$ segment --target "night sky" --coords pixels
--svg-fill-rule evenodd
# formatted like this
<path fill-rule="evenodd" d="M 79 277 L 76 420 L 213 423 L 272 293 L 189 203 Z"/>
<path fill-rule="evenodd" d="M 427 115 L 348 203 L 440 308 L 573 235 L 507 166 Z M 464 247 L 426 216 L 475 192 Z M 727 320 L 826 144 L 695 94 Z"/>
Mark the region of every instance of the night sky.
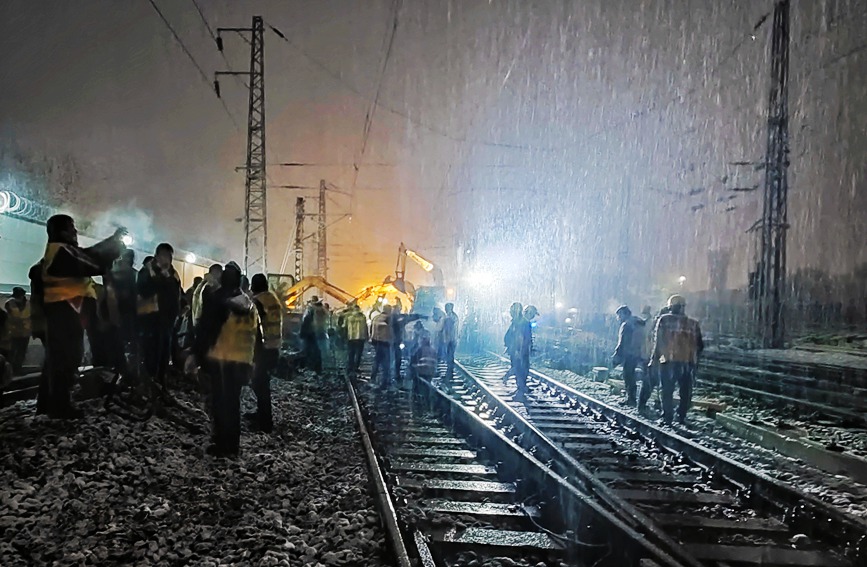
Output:
<path fill-rule="evenodd" d="M 317 185 L 321 177 L 352 195 L 333 194 L 327 205 L 334 214 L 353 213 L 329 229 L 330 279 L 350 290 L 391 273 L 400 240 L 430 257 L 455 277 L 455 248 L 459 242 L 476 241 L 485 256 L 520 258 L 497 269 L 550 270 L 555 263 L 559 277 L 579 278 L 628 258 L 630 270 L 656 285 L 685 273 L 699 290 L 706 285 L 708 249 L 733 251 L 730 285 L 743 284 L 752 239 L 744 232 L 759 216 L 759 192 L 745 193 L 728 202 L 732 187 L 761 184 L 763 172 L 729 162 L 762 160 L 765 142 L 769 23 L 751 31 L 774 3 L 687 0 L 479 1 L 399 1 L 398 25 L 381 84 L 379 80 L 396 4 L 385 1 L 198 1 L 208 26 L 248 26 L 255 13 L 287 35 L 292 45 L 265 30 L 268 161 L 328 164 L 322 167 L 268 168 L 272 184 Z M 229 77 L 221 80 L 226 111 L 210 85 L 213 70 L 248 68 L 249 46 L 236 36 L 226 36 L 223 60 L 192 0 L 154 0 L 206 74 L 203 78 L 147 0 L 4 1 L 0 7 L 0 142 L 51 154 L 71 153 L 83 164 L 87 217 L 112 209 L 149 213 L 155 234 L 188 249 L 212 242 L 225 249 L 225 259 L 241 257 L 244 176 L 233 169 L 244 162 L 247 92 Z M 863 49 L 867 10 L 863 1 L 794 1 L 792 6 L 790 263 L 841 272 L 867 260 L 865 242 L 867 115 L 862 103 L 867 87 L 867 50 Z M 269 268 L 277 272 L 293 229 L 294 190 L 269 191 Z M 365 115 L 374 107 L 366 148 L 361 154 Z"/>

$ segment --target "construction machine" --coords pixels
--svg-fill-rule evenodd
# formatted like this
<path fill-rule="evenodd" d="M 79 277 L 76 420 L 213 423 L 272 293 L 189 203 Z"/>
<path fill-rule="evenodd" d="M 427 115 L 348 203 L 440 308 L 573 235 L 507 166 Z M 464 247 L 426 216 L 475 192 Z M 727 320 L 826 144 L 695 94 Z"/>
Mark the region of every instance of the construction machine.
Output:
<path fill-rule="evenodd" d="M 446 292 L 443 282 L 443 275 L 441 269 L 416 252 L 406 248 L 402 241 L 399 248 L 394 278 L 387 277 L 383 284 L 390 284 L 403 293 L 407 294 L 412 302 L 412 312 L 428 314 L 438 304 L 445 300 Z M 411 259 L 425 271 L 431 274 L 433 281 L 433 286 L 414 286 L 405 280 L 406 258 Z"/>

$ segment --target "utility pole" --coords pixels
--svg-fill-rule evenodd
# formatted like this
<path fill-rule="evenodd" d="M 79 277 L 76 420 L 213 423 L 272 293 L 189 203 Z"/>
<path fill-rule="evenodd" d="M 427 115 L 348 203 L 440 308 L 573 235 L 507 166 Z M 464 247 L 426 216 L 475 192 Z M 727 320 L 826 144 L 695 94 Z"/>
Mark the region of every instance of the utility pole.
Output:
<path fill-rule="evenodd" d="M 327 238 L 326 215 L 326 181 L 321 179 L 319 189 L 319 203 L 318 222 L 317 243 L 318 247 L 317 252 L 317 267 L 318 275 L 327 280 Z"/>
<path fill-rule="evenodd" d="M 302 197 L 296 197 L 296 204 L 295 228 L 294 249 L 294 275 L 296 283 L 302 279 L 303 275 L 303 247 L 304 233 L 305 199 Z"/>
<path fill-rule="evenodd" d="M 775 4 L 771 45 L 771 82 L 768 106 L 767 149 L 765 159 L 765 176 L 762 220 L 759 224 L 759 256 L 754 280 L 756 294 L 755 301 L 757 326 L 762 344 L 767 348 L 783 348 L 785 335 L 784 316 L 784 302 L 786 271 L 787 201 L 787 173 L 789 148 L 788 141 L 789 0 L 780 0 Z"/>
<path fill-rule="evenodd" d="M 242 35 L 250 34 L 250 68 L 248 72 L 219 71 L 215 75 L 214 87 L 220 97 L 220 87 L 218 79 L 220 75 L 247 75 L 249 79 L 249 97 L 246 162 L 245 167 L 244 267 L 245 273 L 249 274 L 261 272 L 267 274 L 267 234 L 265 104 L 264 69 L 264 29 L 262 16 L 253 16 L 251 28 L 218 28 L 216 41 L 218 50 L 223 51 L 222 32 L 233 32 Z"/>

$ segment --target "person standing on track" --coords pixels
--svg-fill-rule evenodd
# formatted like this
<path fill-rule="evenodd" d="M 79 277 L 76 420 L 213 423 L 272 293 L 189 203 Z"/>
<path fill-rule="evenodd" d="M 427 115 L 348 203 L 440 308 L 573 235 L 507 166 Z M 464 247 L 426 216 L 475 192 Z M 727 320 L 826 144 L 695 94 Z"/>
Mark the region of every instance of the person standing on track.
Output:
<path fill-rule="evenodd" d="M 252 383 L 252 388 L 257 398 L 257 410 L 253 417 L 260 431 L 270 433 L 273 428 L 272 406 L 271 399 L 271 376 L 278 364 L 283 340 L 283 305 L 274 292 L 269 290 L 267 278 L 263 273 L 253 275 L 251 282 L 251 291 L 253 295 L 253 300 L 257 308 L 262 325 L 263 341 L 256 344 L 254 373 Z"/>
<path fill-rule="evenodd" d="M 510 326 L 505 335 L 504 341 L 511 363 L 511 367 L 506 378 L 514 372 L 516 379 L 516 392 L 514 396 L 514 400 L 525 400 L 527 391 L 527 379 L 530 369 L 530 353 L 532 345 L 532 328 L 530 323 L 524 316 L 522 303 L 515 302 L 510 308 L 512 319 Z"/>
<path fill-rule="evenodd" d="M 356 301 L 351 302 L 343 316 L 343 325 L 346 331 L 347 347 L 347 357 L 346 372 L 353 375 L 358 373 L 365 344 L 369 337 L 369 333 L 366 318 L 358 306 Z"/>
<path fill-rule="evenodd" d="M 680 424 L 685 423 L 687 412 L 690 406 L 696 367 L 704 346 L 699 323 L 685 315 L 685 297 L 673 294 L 668 301 L 669 313 L 661 316 L 656 325 L 654 336 L 654 344 L 649 366 L 658 361 L 660 368 L 664 424 L 670 425 L 674 414 L 673 395 L 675 387 L 679 387 L 680 402 L 677 411 L 677 419 Z"/>
<path fill-rule="evenodd" d="M 6 301 L 5 308 L 8 316 L 6 326 L 10 343 L 10 362 L 16 375 L 21 372 L 32 333 L 31 322 L 31 303 L 27 298 L 25 290 L 20 287 L 14 287 L 12 291 L 12 298 Z"/>
<path fill-rule="evenodd" d="M 424 318 L 421 314 L 405 314 L 401 312 L 402 306 L 398 300 L 393 308 L 390 322 L 392 333 L 392 352 L 394 368 L 394 377 L 397 381 L 401 380 L 401 369 L 404 356 L 408 352 L 405 340 L 405 335 L 406 325 L 414 321 Z"/>
<path fill-rule="evenodd" d="M 645 321 L 633 315 L 628 306 L 622 305 L 617 309 L 616 314 L 620 322 L 617 345 L 612 356 L 612 363 L 615 367 L 621 363 L 623 367 L 623 378 L 625 385 L 626 395 L 625 406 L 635 406 L 637 399 L 637 390 L 636 369 L 643 357 L 643 350 L 645 338 L 644 330 L 645 326 Z"/>
<path fill-rule="evenodd" d="M 318 296 L 312 296 L 303 316 L 299 333 L 304 343 L 305 365 L 319 375 L 323 369 L 323 349 L 326 338 L 327 313 Z"/>
<path fill-rule="evenodd" d="M 459 330 L 458 325 L 458 317 L 454 311 L 454 303 L 445 303 L 445 313 L 437 327 L 437 331 L 443 346 L 445 361 L 447 366 L 446 371 L 446 379 L 449 380 L 453 377 L 454 371 L 454 361 Z"/>
<path fill-rule="evenodd" d="M 54 215 L 47 222 L 48 243 L 41 263 L 42 269 L 43 300 L 46 323 L 47 388 L 39 392 L 47 398 L 37 401 L 37 412 L 45 411 L 52 418 L 68 419 L 82 417 L 82 412 L 70 401 L 70 391 L 77 375 L 83 354 L 84 331 L 90 319 L 95 318 L 95 290 L 91 277 L 105 273 L 124 249 L 122 238 L 128 232 L 123 228 L 118 228 L 113 236 L 87 249 L 81 248 L 78 243 L 78 235 L 73 219 L 67 215 Z"/>
<path fill-rule="evenodd" d="M 371 341 L 374 347 L 374 359 L 371 374 L 371 382 L 374 383 L 381 369 L 383 377 L 381 386 L 385 386 L 389 383 L 391 346 L 393 336 L 391 326 L 391 317 L 392 305 L 384 305 L 381 313 L 377 314 L 372 320 L 370 333 Z"/>
<path fill-rule="evenodd" d="M 140 270 L 137 279 L 137 290 L 139 298 L 139 324 L 143 339 L 145 368 L 150 377 L 161 387 L 163 395 L 167 395 L 166 376 L 171 357 L 175 322 L 180 312 L 180 299 L 182 291 L 180 278 L 173 266 L 173 247 L 167 243 L 160 243 L 156 249 L 154 259 Z"/>
<path fill-rule="evenodd" d="M 256 344 L 261 334 L 258 310 L 251 299 L 241 291 L 241 270 L 235 262 L 229 262 L 223 270 L 220 289 L 204 297 L 199 332 L 196 336 L 194 351 L 196 360 L 202 361 L 202 368 L 210 382 L 210 400 L 212 423 L 212 443 L 206 450 L 207 454 L 218 457 L 229 457 L 238 455 L 240 439 L 240 394 L 252 371 Z"/>

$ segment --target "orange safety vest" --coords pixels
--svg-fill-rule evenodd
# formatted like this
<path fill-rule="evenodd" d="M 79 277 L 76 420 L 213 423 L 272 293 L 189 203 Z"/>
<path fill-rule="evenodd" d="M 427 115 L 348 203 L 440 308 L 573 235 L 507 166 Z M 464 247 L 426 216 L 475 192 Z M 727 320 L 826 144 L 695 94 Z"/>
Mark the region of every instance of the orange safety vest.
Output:
<path fill-rule="evenodd" d="M 96 294 L 93 280 L 89 277 L 57 277 L 49 275 L 48 270 L 58 251 L 63 248 L 71 246 L 63 243 L 48 242 L 42 262 L 42 276 L 44 288 L 44 303 L 56 303 L 64 301 L 72 302 L 86 298 L 96 298 Z"/>
<path fill-rule="evenodd" d="M 264 348 L 269 349 L 278 349 L 282 346 L 283 336 L 283 307 L 280 301 L 274 292 L 270 291 L 265 291 L 254 296 L 255 300 L 259 301 L 262 305 L 264 313 L 264 318 L 262 321 L 262 328 L 264 344 Z"/>

